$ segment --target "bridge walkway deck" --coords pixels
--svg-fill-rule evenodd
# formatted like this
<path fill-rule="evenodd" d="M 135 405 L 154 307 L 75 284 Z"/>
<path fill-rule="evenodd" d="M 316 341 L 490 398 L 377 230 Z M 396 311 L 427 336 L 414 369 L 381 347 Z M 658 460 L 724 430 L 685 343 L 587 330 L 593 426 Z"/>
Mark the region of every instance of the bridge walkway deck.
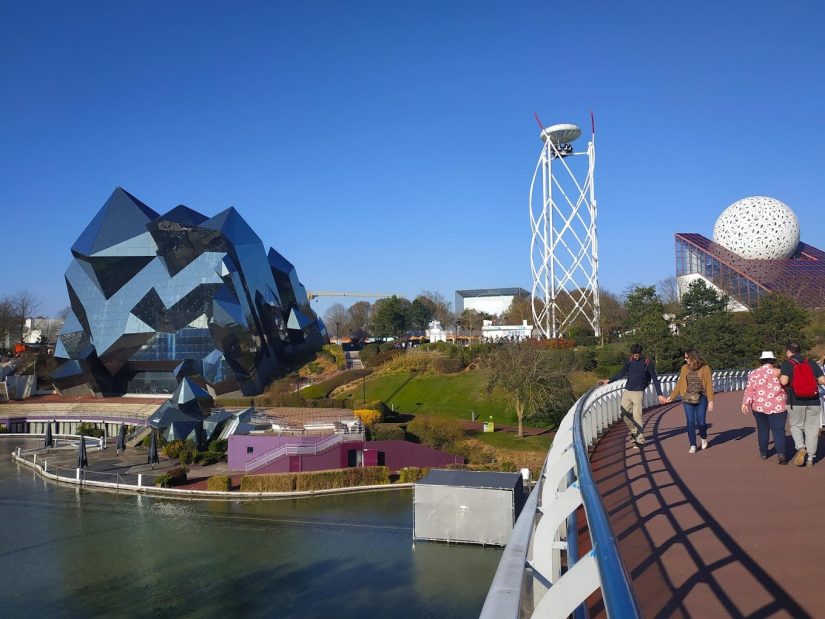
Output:
<path fill-rule="evenodd" d="M 620 554 L 629 573 L 644 617 L 825 617 L 825 585 L 822 580 L 825 543 L 825 438 L 820 442 L 817 467 L 778 466 L 774 452 L 768 460 L 759 460 L 754 419 L 740 413 L 741 392 L 716 394 L 716 412 L 708 414 L 709 449 L 690 455 L 681 403 L 650 410 L 645 417 L 645 435 L 652 438 L 640 451 L 630 448 L 623 423 L 614 425 L 595 447 L 591 466 L 619 545 Z M 789 450 L 794 446 L 787 431 Z"/>

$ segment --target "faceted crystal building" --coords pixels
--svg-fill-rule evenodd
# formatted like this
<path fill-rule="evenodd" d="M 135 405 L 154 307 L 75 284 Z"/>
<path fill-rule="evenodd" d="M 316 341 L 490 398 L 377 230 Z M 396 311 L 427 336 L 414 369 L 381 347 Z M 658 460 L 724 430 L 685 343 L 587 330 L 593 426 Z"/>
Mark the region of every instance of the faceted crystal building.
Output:
<path fill-rule="evenodd" d="M 209 218 L 181 204 L 162 216 L 121 188 L 117 188 L 71 248 L 73 259 L 64 275 L 72 309 L 58 338 L 55 355 L 61 364 L 52 375 L 55 386 L 65 395 L 116 393 L 172 393 L 182 377 L 189 377 L 218 394 L 240 389 L 245 396 L 260 393 L 282 369 L 289 355 L 320 347 L 326 339 L 326 328 L 312 310 L 294 266 L 274 249 L 265 252 L 263 243 L 233 207 Z"/>

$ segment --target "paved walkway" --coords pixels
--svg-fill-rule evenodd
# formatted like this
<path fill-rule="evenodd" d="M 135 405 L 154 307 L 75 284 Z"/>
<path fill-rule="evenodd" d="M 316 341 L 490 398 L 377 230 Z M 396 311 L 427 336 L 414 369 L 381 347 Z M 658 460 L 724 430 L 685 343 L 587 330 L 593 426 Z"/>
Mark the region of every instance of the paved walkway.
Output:
<path fill-rule="evenodd" d="M 765 461 L 759 459 L 753 417 L 740 414 L 741 392 L 717 394 L 717 411 L 709 415 L 709 449 L 689 455 L 681 403 L 655 409 L 646 414 L 645 435 L 653 437 L 640 452 L 629 448 L 624 424 L 616 424 L 597 445 L 592 458 L 593 470 L 643 613 L 647 617 L 825 617 L 825 587 L 823 561 L 825 554 L 825 461 L 811 469 L 777 465 L 775 454 Z M 825 459 L 825 437 L 819 444 L 818 459 Z"/>

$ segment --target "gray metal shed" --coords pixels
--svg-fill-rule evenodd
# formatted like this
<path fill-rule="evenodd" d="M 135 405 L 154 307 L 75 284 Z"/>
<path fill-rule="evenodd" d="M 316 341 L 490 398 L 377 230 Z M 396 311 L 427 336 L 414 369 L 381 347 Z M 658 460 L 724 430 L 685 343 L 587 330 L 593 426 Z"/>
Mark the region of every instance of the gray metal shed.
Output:
<path fill-rule="evenodd" d="M 504 546 L 508 542 L 515 522 L 524 504 L 525 499 L 521 473 L 484 472 L 457 470 L 432 470 L 422 479 L 414 484 L 414 539 Z"/>

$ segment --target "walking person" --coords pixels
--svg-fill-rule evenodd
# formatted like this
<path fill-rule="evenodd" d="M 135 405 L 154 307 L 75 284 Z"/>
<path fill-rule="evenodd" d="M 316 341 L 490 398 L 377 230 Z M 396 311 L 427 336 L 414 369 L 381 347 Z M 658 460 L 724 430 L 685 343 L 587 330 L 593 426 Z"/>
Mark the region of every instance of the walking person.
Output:
<path fill-rule="evenodd" d="M 750 372 L 743 398 L 741 410 L 745 416 L 751 410 L 756 422 L 760 459 L 767 459 L 769 434 L 773 434 L 773 439 L 778 458 L 778 464 L 787 465 L 787 458 L 785 440 L 785 427 L 787 419 L 787 400 L 786 393 L 779 380 L 778 371 L 775 365 L 776 359 L 771 351 L 763 351 L 760 358 L 760 367 Z"/>
<path fill-rule="evenodd" d="M 648 385 L 652 383 L 657 393 L 660 404 L 665 402 L 659 379 L 656 373 L 653 360 L 642 356 L 643 347 L 639 344 L 632 344 L 630 357 L 624 363 L 622 368 L 609 379 L 601 380 L 600 384 L 607 384 L 625 378 L 627 379 L 620 403 L 621 415 L 629 431 L 629 436 L 635 449 L 639 449 L 645 442 L 643 431 L 643 395 Z"/>
<path fill-rule="evenodd" d="M 681 395 L 686 418 L 686 429 L 690 445 L 689 453 L 694 454 L 697 450 L 696 434 L 698 429 L 701 449 L 704 450 L 708 448 L 707 434 L 706 413 L 713 412 L 714 398 L 711 370 L 699 353 L 694 349 L 688 349 L 684 355 L 685 363 L 682 367 L 674 390 L 666 400 L 671 402 Z"/>
<path fill-rule="evenodd" d="M 816 455 L 820 425 L 820 408 L 819 385 L 825 385 L 825 376 L 821 367 L 814 361 L 802 356 L 799 344 L 791 342 L 786 347 L 786 359 L 781 363 L 779 381 L 787 390 L 789 424 L 796 451 L 793 462 L 797 466 L 813 466 Z"/>

